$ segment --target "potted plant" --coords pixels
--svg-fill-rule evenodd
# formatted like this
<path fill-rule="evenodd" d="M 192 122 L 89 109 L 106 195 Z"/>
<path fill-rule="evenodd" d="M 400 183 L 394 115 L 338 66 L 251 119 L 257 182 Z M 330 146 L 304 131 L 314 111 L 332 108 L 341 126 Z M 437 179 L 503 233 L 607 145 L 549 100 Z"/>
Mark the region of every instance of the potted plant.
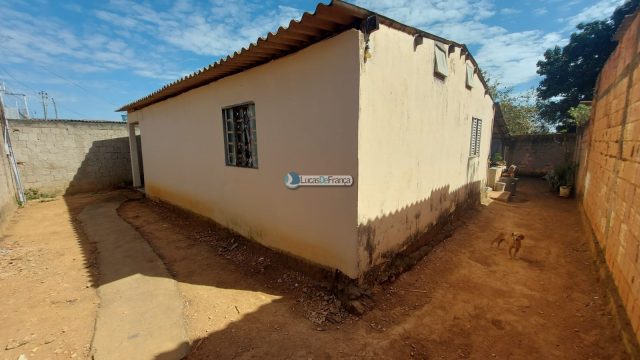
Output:
<path fill-rule="evenodd" d="M 493 154 L 491 160 L 491 166 L 504 166 L 506 163 L 501 153 L 499 152 L 497 152 Z"/>
<path fill-rule="evenodd" d="M 568 185 L 564 186 L 560 186 L 559 189 L 559 196 L 567 198 L 570 197 L 572 188 L 572 185 Z"/>
<path fill-rule="evenodd" d="M 565 164 L 557 166 L 545 176 L 550 186 L 551 191 L 557 193 L 562 197 L 570 197 L 574 183 L 575 179 L 575 173 L 577 165 L 573 164 Z"/>

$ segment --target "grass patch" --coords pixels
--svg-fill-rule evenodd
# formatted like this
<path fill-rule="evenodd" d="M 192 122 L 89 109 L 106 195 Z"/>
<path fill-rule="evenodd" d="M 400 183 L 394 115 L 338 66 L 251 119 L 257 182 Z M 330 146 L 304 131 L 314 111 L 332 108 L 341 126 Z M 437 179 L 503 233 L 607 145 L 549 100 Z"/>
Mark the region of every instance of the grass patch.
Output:
<path fill-rule="evenodd" d="M 25 190 L 25 196 L 26 200 L 31 201 L 35 200 L 46 201 L 50 201 L 57 196 L 53 193 L 40 192 L 38 189 L 30 188 Z"/>

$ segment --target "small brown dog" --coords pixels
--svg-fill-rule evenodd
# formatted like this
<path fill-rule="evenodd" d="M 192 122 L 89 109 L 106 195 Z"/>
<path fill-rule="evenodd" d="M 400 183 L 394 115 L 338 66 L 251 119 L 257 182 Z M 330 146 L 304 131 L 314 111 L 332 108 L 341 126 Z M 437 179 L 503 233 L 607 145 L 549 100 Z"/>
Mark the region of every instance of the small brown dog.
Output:
<path fill-rule="evenodd" d="M 510 237 L 509 244 L 509 255 L 511 258 L 515 258 L 517 254 L 521 247 L 521 241 L 525 238 L 524 234 L 519 233 L 517 232 L 513 232 Z M 499 249 L 501 243 L 507 239 L 507 235 L 504 233 L 500 233 L 492 242 L 492 246 L 496 243 Z M 511 253 L 513 249 L 513 254 Z"/>

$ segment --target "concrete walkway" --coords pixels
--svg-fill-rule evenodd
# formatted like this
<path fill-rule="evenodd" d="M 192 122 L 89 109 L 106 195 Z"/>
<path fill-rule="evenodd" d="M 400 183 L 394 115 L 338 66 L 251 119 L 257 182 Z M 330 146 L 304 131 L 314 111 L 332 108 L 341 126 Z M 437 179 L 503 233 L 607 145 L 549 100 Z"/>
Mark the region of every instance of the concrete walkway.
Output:
<path fill-rule="evenodd" d="M 90 241 L 96 242 L 100 275 L 98 293 L 100 300 L 92 346 L 93 359 L 153 359 L 157 358 L 170 359 L 179 359 L 186 356 L 188 345 L 183 316 L 182 301 L 175 281 L 167 271 L 162 262 L 144 239 L 128 224 L 119 217 L 116 210 L 126 198 L 120 196 L 87 206 L 78 216 Z"/>

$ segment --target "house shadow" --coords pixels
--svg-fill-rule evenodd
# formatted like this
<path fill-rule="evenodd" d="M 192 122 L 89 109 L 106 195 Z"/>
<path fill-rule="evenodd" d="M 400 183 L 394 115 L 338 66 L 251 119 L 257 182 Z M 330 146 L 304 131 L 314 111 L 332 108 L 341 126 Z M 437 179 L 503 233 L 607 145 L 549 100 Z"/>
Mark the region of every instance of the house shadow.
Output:
<path fill-rule="evenodd" d="M 96 256 L 97 252 L 95 244 L 86 235 L 77 217 L 85 206 L 98 201 L 103 201 L 111 196 L 114 189 L 123 189 L 131 186 L 131 171 L 129 145 L 128 136 L 108 139 L 94 140 L 84 156 L 64 191 L 62 197 L 71 216 L 71 221 L 84 257 L 84 266 L 89 271 L 92 286 L 97 287 L 99 283 Z M 74 160 L 70 154 L 68 160 L 72 164 Z M 60 169 L 56 171 L 64 171 Z"/>
<path fill-rule="evenodd" d="M 300 259 L 269 249 L 219 225 L 210 220 L 172 206 L 142 198 L 138 191 L 112 189 L 130 184 L 131 174 L 127 137 L 94 141 L 63 198 L 70 213 L 84 256 L 84 262 L 91 275 L 91 285 L 96 288 L 115 281 L 137 275 L 156 277 L 168 276 L 140 267 L 124 267 L 115 273 L 101 274 L 98 269 L 96 244 L 87 236 L 77 217 L 87 206 L 97 202 L 120 201 L 123 197 L 128 198 L 118 209 L 119 216 L 138 231 L 164 263 L 172 278 L 179 283 L 212 288 L 246 292 L 269 298 L 249 311 L 236 307 L 237 318 L 226 322 L 226 326 L 201 336 L 191 336 L 189 358 L 197 359 L 238 357 L 245 353 L 257 354 L 261 357 L 332 358 L 338 353 L 346 357 L 362 354 L 376 356 L 374 349 L 352 347 L 358 332 L 344 330 L 374 331 L 366 321 L 345 314 L 337 314 L 344 322 L 327 321 L 333 315 L 325 313 L 328 303 L 344 303 L 345 297 L 332 297 L 332 293 L 343 289 L 345 276 L 310 264 Z M 358 228 L 359 241 L 363 249 L 377 249 L 385 238 L 404 236 L 400 246 L 369 252 L 366 259 L 374 267 L 365 280 L 370 283 L 392 283 L 419 262 L 442 241 L 450 236 L 454 230 L 479 203 L 480 182 L 474 181 L 453 190 L 449 185 L 432 190 L 428 197 L 369 221 Z M 424 294 L 408 293 L 396 295 L 405 297 L 406 301 L 386 303 L 388 312 L 403 303 L 424 301 Z M 159 355 L 157 359 L 176 359 L 183 353 L 185 344 L 176 344 L 175 350 Z M 379 301 L 366 293 L 362 300 L 366 308 L 374 309 Z M 474 179 L 478 168 L 469 164 L 467 178 Z M 318 314 L 325 317 L 320 324 L 305 320 Z M 395 320 L 403 321 L 410 313 Z"/>
<path fill-rule="evenodd" d="M 83 250 L 86 265 L 92 275 L 92 284 L 95 288 L 134 275 L 157 277 L 165 275 L 135 267 L 139 270 L 134 272 L 125 267 L 115 274 L 99 274 L 96 258 L 96 244 L 86 236 L 77 216 L 85 207 L 93 203 L 128 198 L 118 209 L 120 216 L 140 233 L 162 260 L 171 275 L 178 283 L 247 292 L 247 296 L 269 297 L 251 311 L 236 309 L 239 316 L 222 328 L 191 340 L 189 358 L 197 359 L 238 357 L 245 352 L 259 353 L 261 357 L 331 358 L 338 352 L 346 356 L 363 352 L 375 356 L 371 349 L 351 349 L 348 345 L 355 332 L 340 331 L 340 328 L 364 328 L 369 331 L 368 325 L 345 313 L 339 316 L 347 323 L 324 321 L 320 324 L 305 320 L 317 312 L 329 319 L 331 315 L 323 312 L 327 304 L 346 300 L 330 295 L 343 286 L 344 275 L 317 267 L 297 258 L 271 250 L 209 220 L 169 205 L 140 198 L 140 193 L 127 190 L 75 194 L 70 190 L 64 199 L 73 218 L 73 224 Z M 401 246 L 385 252 L 371 254 L 369 260 L 377 264 L 366 281 L 391 283 L 417 263 L 443 240 L 449 237 L 468 211 L 479 205 L 479 182 L 474 182 L 453 190 L 446 186 L 433 190 L 429 197 L 367 222 L 365 226 L 378 235 L 368 240 L 364 237 L 360 238 L 366 248 L 366 241 L 380 241 L 380 235 L 392 232 L 399 226 L 406 226 L 401 232 L 409 234 Z M 175 350 L 158 356 L 159 359 L 172 359 L 183 353 L 185 344 L 176 344 Z M 378 300 L 365 295 L 362 301 L 367 308 L 374 308 Z M 97 154 L 86 160 L 88 166 L 101 155 Z M 403 294 L 406 298 L 423 297 L 419 294 Z M 261 344 L 264 340 L 270 340 L 268 348 Z M 106 144 L 100 144 L 96 149 L 103 149 Z M 116 138 L 112 144 L 122 140 Z"/>
<path fill-rule="evenodd" d="M 238 358 L 310 358 L 319 359 L 346 358 L 389 358 L 390 352 L 384 350 L 393 349 L 393 358 L 430 358 L 427 344 L 420 344 L 419 339 L 408 336 L 406 326 L 422 326 L 421 320 L 416 318 L 416 312 L 394 307 L 423 307 L 430 302 L 430 294 L 423 292 L 397 292 L 393 295 L 399 301 L 388 301 L 383 295 L 375 296 L 375 305 L 357 321 L 334 324 L 320 329 L 309 322 L 297 321 L 291 314 L 291 308 L 296 302 L 291 293 L 273 288 L 273 293 L 281 294 L 282 298 L 263 305 L 254 311 L 244 314 L 238 319 L 229 323 L 223 328 L 192 339 L 187 359 Z M 453 220 L 436 231 L 442 235 L 431 237 L 425 233 L 412 242 L 414 248 L 430 248 L 417 261 L 429 262 L 429 252 L 459 225 L 466 222 L 474 222 L 482 209 L 487 210 L 523 208 L 522 204 L 491 202 L 486 208 L 478 207 L 478 203 L 472 200 L 465 211 L 447 216 Z M 450 191 L 446 186 L 433 191 L 430 197 L 370 222 L 374 226 L 382 226 L 396 217 L 415 219 L 411 214 L 428 209 L 432 200 L 440 203 L 441 197 L 464 198 L 468 196 L 468 191 L 474 191 L 471 185 Z M 576 206 L 573 202 L 558 198 L 547 191 L 545 183 L 541 179 L 522 178 L 519 191 L 521 196 L 537 202 L 549 202 L 549 206 Z M 527 269 L 537 271 L 543 269 L 546 263 L 538 254 L 524 252 L 520 259 Z M 392 316 L 394 322 L 401 325 L 393 329 L 381 329 L 380 320 Z M 394 280 L 388 279 L 382 286 L 388 288 L 400 283 L 407 287 L 407 282 L 401 283 L 403 274 Z M 158 359 L 175 358 L 181 348 L 177 345 L 176 350 L 162 354 Z M 194 280 L 187 274 L 177 274 L 176 279 L 181 282 Z M 270 278 L 252 274 L 259 285 Z M 451 355 L 463 357 L 457 350 L 456 344 L 451 344 Z M 232 263 L 223 271 L 243 271 Z M 426 276 L 439 277 L 435 270 Z M 459 243 L 472 240 L 456 238 Z M 241 283 L 232 287 L 242 288 Z M 407 252 L 401 256 L 413 256 Z M 488 246 L 488 252 L 495 250 Z"/>
<path fill-rule="evenodd" d="M 246 357 L 253 358 L 373 358 L 382 356 L 376 346 L 363 345 L 363 334 L 370 336 L 372 343 L 385 343 L 384 333 L 377 330 L 376 323 L 381 316 L 379 311 L 373 316 L 369 311 L 356 321 L 319 327 L 308 321 L 295 321 L 300 315 L 291 311 L 297 304 L 300 294 L 276 287 L 265 288 L 262 284 L 270 284 L 274 274 L 289 271 L 286 267 L 277 266 L 269 270 L 272 274 L 259 274 L 246 272 L 246 268 L 237 263 L 229 262 L 226 268 L 217 270 L 208 281 L 202 281 L 201 274 L 174 273 L 176 281 L 192 283 L 196 279 L 197 284 L 209 286 L 230 286 L 235 289 L 255 291 L 266 291 L 281 298 L 261 306 L 255 311 L 243 315 L 238 319 L 227 324 L 224 328 L 193 339 L 190 348 L 188 359 L 230 358 Z M 416 214 L 426 214 L 444 204 L 453 210 L 437 216 L 436 223 L 428 223 L 428 231 L 412 233 L 407 239 L 402 250 L 391 255 L 386 254 L 382 266 L 375 266 L 371 276 L 376 276 L 373 281 L 381 282 L 384 287 L 391 286 L 416 264 L 428 258 L 429 253 L 444 240 L 450 237 L 457 227 L 477 215 L 480 207 L 479 196 L 474 195 L 480 184 L 474 182 L 451 191 L 447 185 L 431 192 L 430 197 L 368 222 L 366 226 L 377 229 L 391 228 L 390 224 L 405 224 L 405 219 L 416 220 Z M 379 306 L 384 306 L 383 314 L 394 313 L 395 322 L 406 322 L 412 316 L 412 312 L 395 311 L 402 307 L 417 304 L 423 305 L 428 302 L 429 295 L 419 292 L 395 293 L 399 301 L 388 301 L 380 296 L 365 300 L 371 313 Z M 214 279 L 220 271 L 242 273 L 242 277 L 251 277 L 257 285 L 249 288 L 243 286 L 247 280 L 231 284 Z M 398 358 L 410 358 L 412 351 L 408 346 L 406 353 L 397 353 Z M 180 351 L 180 346 L 176 346 L 175 354 Z M 173 351 L 163 355 L 171 356 Z"/>

